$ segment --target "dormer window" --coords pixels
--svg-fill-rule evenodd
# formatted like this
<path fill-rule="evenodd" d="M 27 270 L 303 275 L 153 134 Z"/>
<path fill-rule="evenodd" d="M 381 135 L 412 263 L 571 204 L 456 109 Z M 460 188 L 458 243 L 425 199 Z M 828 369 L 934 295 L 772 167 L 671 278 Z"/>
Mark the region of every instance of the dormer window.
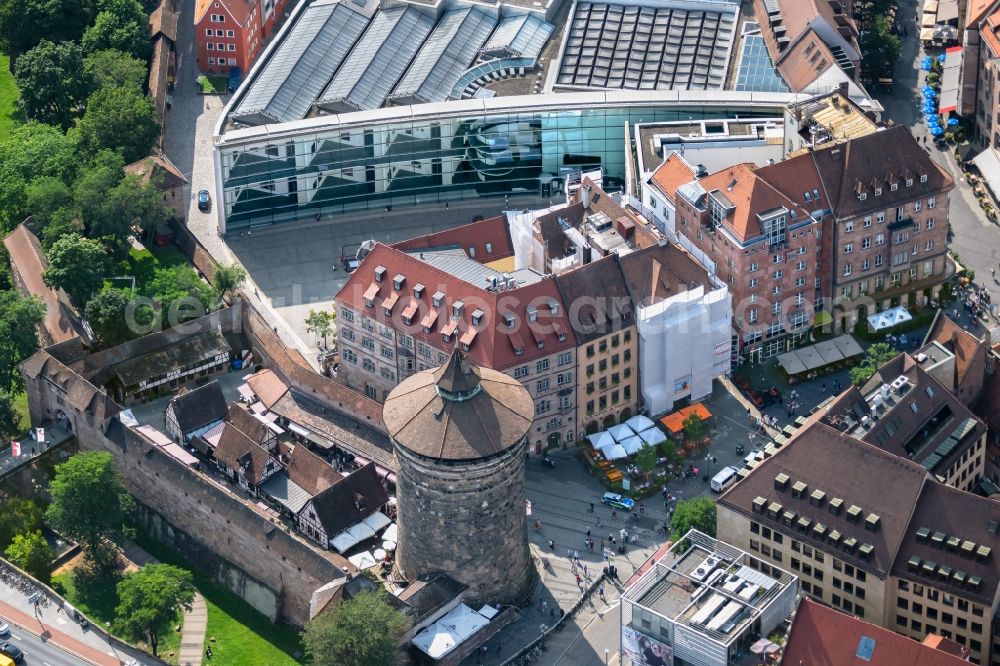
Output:
<path fill-rule="evenodd" d="M 550 312 L 554 316 L 559 315 L 559 303 L 553 299 L 549 301 Z"/>
<path fill-rule="evenodd" d="M 516 321 L 516 317 L 513 313 L 508 313 L 504 315 L 505 322 L 508 328 L 514 328 Z"/>
<path fill-rule="evenodd" d="M 442 305 L 445 295 L 442 291 L 438 291 L 433 294 L 432 299 L 432 303 L 434 307 L 439 307 Z"/>
<path fill-rule="evenodd" d="M 564 342 L 566 339 L 566 335 L 564 332 L 560 331 L 558 334 L 558 338 L 559 342 Z"/>
<path fill-rule="evenodd" d="M 890 190 L 893 191 L 893 192 L 898 190 L 898 183 L 893 182 L 890 186 Z"/>
<path fill-rule="evenodd" d="M 375 282 L 382 282 L 383 279 L 387 270 L 384 266 L 379 265 L 375 268 L 374 272 Z"/>
<path fill-rule="evenodd" d="M 927 174 L 921 174 L 919 178 L 921 183 L 923 183 L 927 182 L 927 178 L 928 178 Z"/>
<path fill-rule="evenodd" d="M 421 298 L 422 294 L 425 290 L 425 286 L 421 283 L 417 283 L 413 288 L 413 296 L 418 299 Z"/>
<path fill-rule="evenodd" d="M 866 192 L 862 192 L 858 194 L 858 197 L 859 201 L 865 201 L 867 197 L 867 193 Z"/>
<path fill-rule="evenodd" d="M 534 306 L 528 306 L 527 311 L 528 320 L 532 322 L 537 321 L 537 308 Z"/>
<path fill-rule="evenodd" d="M 913 179 L 911 178 L 907 178 L 905 182 L 906 187 L 911 187 L 913 183 Z"/>
<path fill-rule="evenodd" d="M 452 305 L 452 317 L 457 319 L 462 315 L 464 307 L 464 303 L 461 301 L 455 301 Z"/>
<path fill-rule="evenodd" d="M 514 351 L 516 356 L 520 356 L 523 355 L 523 351 L 524 353 L 523 347 L 515 347 Z"/>
<path fill-rule="evenodd" d="M 876 187 L 874 191 L 875 196 L 881 196 L 882 192 L 882 190 L 880 187 Z"/>
<path fill-rule="evenodd" d="M 485 314 L 481 309 L 476 309 L 472 314 L 472 324 L 477 327 L 482 321 Z"/>
<path fill-rule="evenodd" d="M 393 286 L 396 291 L 401 290 L 405 281 L 405 276 L 401 274 L 397 274 L 393 280 Z"/>

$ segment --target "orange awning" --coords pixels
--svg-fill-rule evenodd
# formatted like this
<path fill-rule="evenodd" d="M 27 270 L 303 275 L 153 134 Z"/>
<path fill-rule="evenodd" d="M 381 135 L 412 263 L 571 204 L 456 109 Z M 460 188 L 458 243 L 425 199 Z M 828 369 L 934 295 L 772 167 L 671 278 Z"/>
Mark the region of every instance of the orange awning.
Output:
<path fill-rule="evenodd" d="M 422 327 L 426 329 L 432 328 L 437 318 L 438 314 L 437 310 L 431 310 L 423 319 L 421 322 Z"/>
<path fill-rule="evenodd" d="M 398 292 L 393 291 L 384 299 L 382 303 L 382 307 L 386 310 L 390 312 L 398 300 L 399 296 Z"/>
<path fill-rule="evenodd" d="M 372 282 L 364 294 L 364 299 L 367 301 L 373 301 L 378 294 L 379 290 L 379 284 Z"/>
<path fill-rule="evenodd" d="M 680 433 L 683 429 L 683 422 L 693 413 L 698 415 L 702 420 L 706 420 L 712 417 L 711 412 L 701 403 L 696 403 L 661 418 L 660 421 L 671 433 Z"/>
<path fill-rule="evenodd" d="M 449 336 L 453 334 L 456 330 L 458 325 L 456 320 L 449 320 L 442 329 L 442 335 Z"/>
<path fill-rule="evenodd" d="M 402 314 L 403 319 L 412 319 L 413 315 L 416 314 L 419 307 L 419 302 L 416 300 L 411 300 L 407 306 L 403 309 Z"/>

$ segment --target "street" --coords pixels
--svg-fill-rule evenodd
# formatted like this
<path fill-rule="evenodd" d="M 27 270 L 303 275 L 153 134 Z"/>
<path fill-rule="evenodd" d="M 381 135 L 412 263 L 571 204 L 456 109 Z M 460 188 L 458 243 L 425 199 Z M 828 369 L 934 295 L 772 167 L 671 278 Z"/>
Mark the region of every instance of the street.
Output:
<path fill-rule="evenodd" d="M 39 664 L 46 666 L 76 666 L 90 663 L 65 651 L 48 638 L 43 639 L 27 630 L 19 625 L 11 624 L 11 632 L 9 636 L 3 637 L 3 640 L 10 641 L 24 652 L 25 658 L 24 663 L 28 665 Z"/>

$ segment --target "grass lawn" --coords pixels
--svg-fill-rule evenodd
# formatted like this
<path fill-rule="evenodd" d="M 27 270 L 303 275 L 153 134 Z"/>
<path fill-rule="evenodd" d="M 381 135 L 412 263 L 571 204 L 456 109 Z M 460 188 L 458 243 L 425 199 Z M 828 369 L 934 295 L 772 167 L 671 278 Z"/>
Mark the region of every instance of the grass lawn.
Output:
<path fill-rule="evenodd" d="M 115 611 L 118 601 L 115 585 L 118 579 L 78 583 L 75 569 L 53 576 L 53 583 L 59 583 L 63 588 L 65 597 L 79 610 L 94 620 L 98 620 L 103 625 L 107 622 L 112 622 L 112 631 L 115 618 Z M 158 653 L 161 658 L 173 664 L 177 664 L 180 641 L 180 633 L 171 628 L 159 637 Z M 180 625 L 183 619 L 180 614 L 174 626 Z M 140 641 L 140 647 L 146 647 Z"/>
<path fill-rule="evenodd" d="M 17 106 L 19 94 L 14 77 L 9 70 L 9 59 L 7 55 L 0 54 L 0 140 L 6 137 L 12 125 L 20 119 L 20 115 Z"/>
<path fill-rule="evenodd" d="M 223 588 L 193 567 L 168 547 L 140 532 L 135 539 L 137 543 L 160 561 L 182 567 L 192 572 L 197 589 L 205 598 L 208 611 L 206 646 L 211 646 L 213 653 L 211 663 L 215 666 L 291 666 L 297 663 L 292 654 L 303 651 L 298 633 L 286 626 L 274 624 L 233 593 Z"/>
<path fill-rule="evenodd" d="M 185 256 L 173 245 L 154 248 L 153 250 L 132 248 L 129 253 L 128 266 L 128 272 L 122 274 L 135 275 L 137 290 L 144 295 L 151 295 L 144 292 L 144 287 L 152 280 L 157 269 L 170 268 L 180 265 L 190 266 Z M 122 287 L 127 286 L 123 280 L 115 286 Z M 190 268 L 193 274 L 195 269 Z"/>
<path fill-rule="evenodd" d="M 222 94 L 227 91 L 228 83 L 228 77 L 213 75 L 203 75 L 198 78 L 202 94 Z"/>

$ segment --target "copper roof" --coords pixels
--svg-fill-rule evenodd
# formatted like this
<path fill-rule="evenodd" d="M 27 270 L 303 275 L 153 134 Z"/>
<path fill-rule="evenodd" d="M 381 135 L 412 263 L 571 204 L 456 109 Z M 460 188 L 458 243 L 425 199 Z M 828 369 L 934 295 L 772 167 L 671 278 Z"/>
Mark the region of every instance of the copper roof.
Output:
<path fill-rule="evenodd" d="M 425 457 L 442 459 L 465 460 L 490 457 L 516 445 L 523 440 L 533 420 L 534 406 L 528 391 L 516 380 L 497 371 L 474 367 L 461 352 L 455 351 L 446 364 L 435 370 L 419 372 L 403 381 L 391 392 L 384 405 L 383 418 L 391 436 L 396 444 Z"/>
<path fill-rule="evenodd" d="M 959 666 L 968 662 L 907 637 L 805 598 L 799 603 L 782 656 L 782 663 L 815 666 L 854 666 L 861 663 L 879 666 Z M 861 659 L 862 652 L 867 655 L 870 647 L 870 656 Z"/>

